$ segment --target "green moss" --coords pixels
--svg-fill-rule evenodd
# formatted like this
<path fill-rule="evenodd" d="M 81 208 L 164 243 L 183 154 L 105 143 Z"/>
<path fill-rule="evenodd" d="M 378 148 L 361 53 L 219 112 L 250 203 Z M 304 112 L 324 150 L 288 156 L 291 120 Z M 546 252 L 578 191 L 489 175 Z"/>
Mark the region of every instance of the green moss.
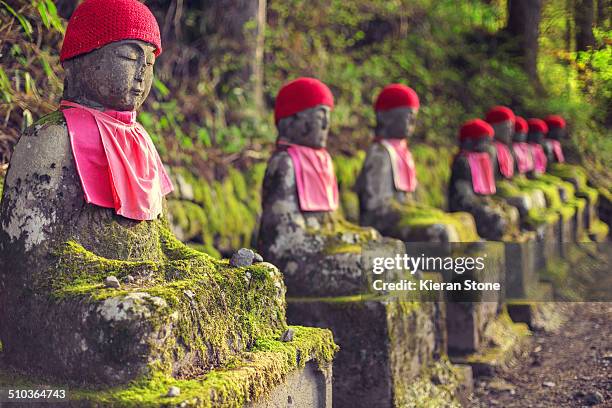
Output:
<path fill-rule="evenodd" d="M 514 357 L 514 353 L 519 350 L 521 345 L 531 334 L 527 325 L 522 323 L 514 323 L 509 316 L 505 307 L 503 312 L 498 315 L 497 318 L 490 323 L 485 330 L 484 337 L 488 340 L 489 346 L 478 352 L 466 357 L 465 362 L 472 364 L 483 364 L 497 366 L 504 366 Z"/>
<path fill-rule="evenodd" d="M 592 223 L 588 231 L 588 234 L 593 241 L 598 242 L 604 242 L 609 234 L 609 228 L 607 224 L 599 219 L 595 219 Z"/>
<path fill-rule="evenodd" d="M 188 185 L 193 195 L 187 201 L 184 195 L 178 199 L 171 200 L 169 204 L 173 222 L 185 231 L 187 240 L 196 239 L 203 244 L 205 248 L 215 247 L 215 252 L 229 253 L 240 247 L 252 247 L 252 234 L 257 224 L 258 215 L 261 211 L 261 197 L 260 188 L 265 172 L 265 163 L 258 163 L 247 171 L 241 172 L 234 169 L 230 169 L 227 176 L 221 180 L 210 181 L 197 177 L 185 168 L 180 167 L 170 169 L 174 177 L 180 177 L 183 183 Z"/>
<path fill-rule="evenodd" d="M 201 357 L 205 368 L 215 367 L 227 361 L 235 352 L 233 344 L 251 345 L 256 339 L 269 336 L 285 328 L 285 304 L 282 292 L 282 276 L 276 271 L 262 264 L 255 264 L 247 268 L 230 268 L 227 261 L 221 261 L 182 245 L 169 231 L 164 230 L 162 236 L 165 260 L 160 262 L 108 260 L 95 255 L 74 242 L 67 242 L 58 255 L 58 261 L 54 273 L 50 274 L 46 289 L 55 300 L 60 301 L 77 298 L 88 302 L 95 303 L 111 297 L 119 297 L 135 292 L 148 294 L 165 300 L 169 308 L 161 316 L 153 315 L 152 320 L 171 315 L 179 316 L 173 328 L 176 341 L 171 350 L 166 350 L 163 365 L 172 359 L 171 354 L 195 353 Z M 106 288 L 102 284 L 104 277 L 114 275 L 121 280 L 128 275 L 136 277 L 136 284 L 124 284 L 121 290 Z M 186 295 L 187 290 L 191 292 L 191 296 Z"/>
<path fill-rule="evenodd" d="M 338 349 L 329 330 L 294 326 L 294 340 L 290 342 L 280 342 L 277 334 L 257 340 L 251 351 L 242 353 L 226 364 L 206 374 L 189 379 L 177 379 L 159 372 L 154 372 L 148 377 L 137 380 L 125 386 L 100 390 L 76 389 L 54 384 L 53 388 L 66 389 L 70 400 L 77 402 L 85 402 L 93 406 L 116 407 L 144 407 L 177 406 L 184 402 L 187 407 L 208 407 L 241 408 L 247 403 L 265 398 L 275 386 L 281 384 L 288 374 L 298 368 L 304 367 L 308 361 L 314 361 L 324 368 L 330 363 Z M 37 382 L 20 377 L 15 373 L 4 371 L 0 373 L 0 385 L 37 384 Z M 180 396 L 171 398 L 165 396 L 170 386 L 178 386 L 181 391 Z"/>
<path fill-rule="evenodd" d="M 424 369 L 418 377 L 408 383 L 405 381 L 398 381 L 395 385 L 394 406 L 399 407 L 442 408 L 458 408 L 463 406 L 458 398 L 458 394 L 461 385 L 465 379 L 462 370 L 450 363 L 446 357 L 444 357 Z"/>
<path fill-rule="evenodd" d="M 447 213 L 439 209 L 416 204 L 414 205 L 402 205 L 395 202 L 396 209 L 401 212 L 401 218 L 398 224 L 398 228 L 424 229 L 428 228 L 435 224 L 449 225 L 456 231 L 459 237 L 459 242 L 472 242 L 480 240 L 472 216 L 466 213 Z"/>

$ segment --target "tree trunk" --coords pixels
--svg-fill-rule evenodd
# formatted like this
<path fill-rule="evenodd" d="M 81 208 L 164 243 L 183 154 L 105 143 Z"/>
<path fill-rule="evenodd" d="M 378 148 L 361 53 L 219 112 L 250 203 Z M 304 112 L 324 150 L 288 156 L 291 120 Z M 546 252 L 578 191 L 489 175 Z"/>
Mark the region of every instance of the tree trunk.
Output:
<path fill-rule="evenodd" d="M 575 21 L 576 49 L 578 51 L 586 51 L 590 48 L 594 47 L 595 41 L 592 28 L 594 21 L 594 4 L 593 0 L 575 0 L 575 8 L 574 17 Z"/>
<path fill-rule="evenodd" d="M 569 53 L 573 51 L 572 45 L 573 35 L 572 31 L 573 13 L 574 7 L 573 0 L 566 0 L 565 9 L 565 14 L 566 18 L 565 23 L 566 27 L 565 36 L 565 47 L 567 52 Z"/>
<path fill-rule="evenodd" d="M 605 30 L 609 30 L 612 26 L 610 19 L 611 15 L 612 2 L 609 0 L 597 0 L 597 18 L 596 25 L 601 28 Z"/>
<path fill-rule="evenodd" d="M 508 14 L 507 31 L 516 42 L 517 49 L 517 54 L 522 57 L 522 62 L 525 69 L 531 80 L 539 87 L 540 85 L 537 69 L 539 26 L 541 20 L 542 0 L 508 0 Z"/>
<path fill-rule="evenodd" d="M 264 40 L 266 20 L 266 0 L 214 0 L 205 2 L 205 18 L 209 28 L 207 31 L 214 33 L 208 40 L 213 47 L 212 51 L 216 53 L 224 53 L 228 58 L 227 62 L 232 65 L 233 71 L 231 76 L 223 80 L 227 82 L 229 90 L 233 88 L 243 88 L 247 97 L 253 102 L 257 108 L 262 108 L 263 102 L 263 72 Z"/>

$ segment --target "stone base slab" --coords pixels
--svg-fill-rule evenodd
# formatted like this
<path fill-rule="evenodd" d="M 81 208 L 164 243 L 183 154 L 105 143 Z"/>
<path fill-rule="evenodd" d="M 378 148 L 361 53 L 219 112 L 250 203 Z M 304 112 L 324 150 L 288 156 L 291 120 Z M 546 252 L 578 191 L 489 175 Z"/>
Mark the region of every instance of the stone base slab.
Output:
<path fill-rule="evenodd" d="M 425 367 L 434 362 L 446 348 L 444 332 L 444 304 L 435 302 L 406 302 L 393 298 L 365 297 L 357 296 L 346 298 L 288 298 L 287 319 L 293 324 L 330 328 L 340 349 L 334 361 L 333 406 L 337 408 L 347 407 L 351 408 L 360 407 L 384 408 L 393 407 L 401 389 L 409 386 Z"/>

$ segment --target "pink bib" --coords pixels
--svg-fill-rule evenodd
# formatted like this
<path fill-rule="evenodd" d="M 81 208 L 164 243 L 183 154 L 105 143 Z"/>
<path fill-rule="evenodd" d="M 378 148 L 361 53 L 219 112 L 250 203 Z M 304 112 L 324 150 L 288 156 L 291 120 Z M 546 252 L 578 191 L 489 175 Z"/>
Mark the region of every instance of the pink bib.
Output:
<path fill-rule="evenodd" d="M 337 180 L 334 171 L 332 159 L 327 150 L 323 148 L 317 149 L 295 144 L 288 144 L 280 141 L 278 145 L 285 145 L 293 163 L 300 206 L 302 211 L 335 211 L 338 207 L 338 191 Z"/>
<path fill-rule="evenodd" d="M 505 178 L 509 179 L 513 177 L 514 173 L 514 161 L 509 149 L 504 143 L 496 142 L 495 141 L 495 145 L 497 153 L 497 159 L 499 167 L 500 172 Z"/>
<path fill-rule="evenodd" d="M 469 151 L 461 153 L 467 156 L 471 172 L 473 189 L 476 194 L 487 195 L 495 194 L 496 190 L 495 179 L 494 180 L 493 168 L 489 154 L 485 152 L 474 152 Z"/>
<path fill-rule="evenodd" d="M 108 110 L 103 112 L 65 100 L 61 102 L 62 112 L 65 117 L 78 173 L 83 187 L 86 202 L 106 208 L 114 208 L 117 214 L 135 220 L 151 220 L 157 218 L 162 211 L 162 197 L 172 191 L 173 187 L 150 137 L 142 126 L 136 122 L 136 112 L 124 112 Z"/>
<path fill-rule="evenodd" d="M 375 141 L 379 142 L 387 151 L 391 160 L 394 183 L 395 187 L 398 191 L 411 192 L 415 191 L 418 183 L 416 175 L 415 164 L 411 153 L 407 146 L 407 141 L 404 139 L 396 139 L 398 138 L 388 139 L 376 138 Z"/>
<path fill-rule="evenodd" d="M 536 173 L 545 173 L 547 164 L 547 159 L 543 149 L 541 145 L 537 143 L 529 143 L 534 160 L 534 169 Z"/>
<path fill-rule="evenodd" d="M 563 152 L 561 144 L 558 140 L 551 139 L 547 139 L 547 140 L 551 145 L 553 149 L 553 152 L 555 156 L 557 161 L 560 163 L 564 163 L 565 161 Z"/>
<path fill-rule="evenodd" d="M 524 174 L 534 169 L 534 162 L 530 148 L 529 144 L 524 142 L 514 142 L 513 145 L 513 150 L 515 154 L 517 160 L 517 164 L 518 170 L 520 174 Z"/>

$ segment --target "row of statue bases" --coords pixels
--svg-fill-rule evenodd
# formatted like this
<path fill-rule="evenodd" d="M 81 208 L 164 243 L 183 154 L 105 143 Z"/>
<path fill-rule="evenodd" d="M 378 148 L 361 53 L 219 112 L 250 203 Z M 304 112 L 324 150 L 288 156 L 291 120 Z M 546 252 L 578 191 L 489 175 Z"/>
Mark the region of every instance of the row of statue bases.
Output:
<path fill-rule="evenodd" d="M 253 402 L 265 406 L 280 392 L 301 406 L 341 406 L 366 407 L 410 405 L 407 390 L 431 365 L 440 364 L 449 353 L 462 358 L 487 346 L 487 328 L 499 317 L 507 298 L 521 298 L 539 284 L 537 272 L 559 253 L 560 243 L 580 239 L 596 220 L 594 196 L 584 193 L 580 167 L 565 163 L 562 144 L 567 137 L 565 120 L 557 115 L 526 120 L 501 105 L 491 109 L 484 119 L 469 120 L 459 129 L 459 151 L 454 157 L 448 191 L 448 213 L 416 202 L 415 194 L 419 187 L 409 143 L 418 116 L 419 98 L 412 89 L 399 83 L 385 86 L 375 101 L 377 127 L 355 187 L 360 202 L 360 227 L 345 221 L 340 213 L 338 188 L 331 157 L 326 148 L 334 101 L 330 88 L 315 78 L 299 78 L 284 85 L 277 95 L 274 114 L 279 136 L 264 177 L 258 253 L 241 249 L 229 264 L 191 250 L 173 237 L 164 212 L 164 198 L 174 187 L 147 132 L 134 118 L 150 90 L 155 59 L 161 52 L 159 28 L 148 8 L 135 0 L 112 0 L 114 7 L 106 7 L 101 0 L 85 0 L 70 18 L 60 58 L 66 71 L 65 92 L 59 109 L 25 131 L 14 151 L 6 178 L 1 208 L 0 252 L 2 288 L 0 335 L 4 365 L 27 375 L 41 375 L 70 383 L 124 385 L 151 373 L 151 361 L 164 361 L 168 378 L 193 366 L 203 374 L 222 369 L 230 356 L 248 352 L 257 342 L 257 333 L 229 324 L 220 342 L 212 337 L 200 307 L 215 316 L 209 285 L 228 300 L 251 295 L 257 286 L 226 286 L 210 269 L 252 280 L 253 261 L 270 270 L 268 279 L 277 279 L 275 292 L 261 293 L 257 305 L 225 304 L 215 318 L 223 320 L 223 313 L 257 314 L 259 325 L 288 343 L 297 341 L 285 321 L 285 284 L 288 296 L 289 323 L 330 328 L 341 350 L 335 355 L 332 385 L 331 361 L 319 361 L 311 393 L 302 393 L 289 382 L 290 375 L 305 375 L 303 364 L 269 384 L 264 399 Z M 485 302 L 480 299 L 423 299 L 418 309 L 398 307 L 403 300 L 372 289 L 368 257 L 421 252 L 427 245 L 456 254 L 488 255 L 487 276 L 471 275 L 470 280 L 506 282 L 504 288 Z M 200 348 L 176 340 L 180 327 L 164 296 L 146 291 L 154 284 L 169 285 L 193 276 L 212 281 L 180 293 L 179 319 L 201 322 L 188 329 Z M 544 185 L 552 186 L 564 207 L 572 207 L 570 216 L 541 191 Z M 482 239 L 507 242 L 506 253 L 497 254 Z M 274 318 L 260 313 L 272 304 L 281 311 Z M 72 288 L 75 282 L 88 283 L 79 289 L 61 289 L 58 282 Z M 213 399 L 213 405 L 224 406 L 228 398 Z M 457 276 L 441 274 L 437 279 L 453 281 Z M 154 315 L 160 324 L 144 325 Z M 448 243 L 461 243 L 460 249 L 449 249 Z M 309 363 L 316 355 L 300 357 Z M 163 353 L 170 346 L 175 353 Z"/>

